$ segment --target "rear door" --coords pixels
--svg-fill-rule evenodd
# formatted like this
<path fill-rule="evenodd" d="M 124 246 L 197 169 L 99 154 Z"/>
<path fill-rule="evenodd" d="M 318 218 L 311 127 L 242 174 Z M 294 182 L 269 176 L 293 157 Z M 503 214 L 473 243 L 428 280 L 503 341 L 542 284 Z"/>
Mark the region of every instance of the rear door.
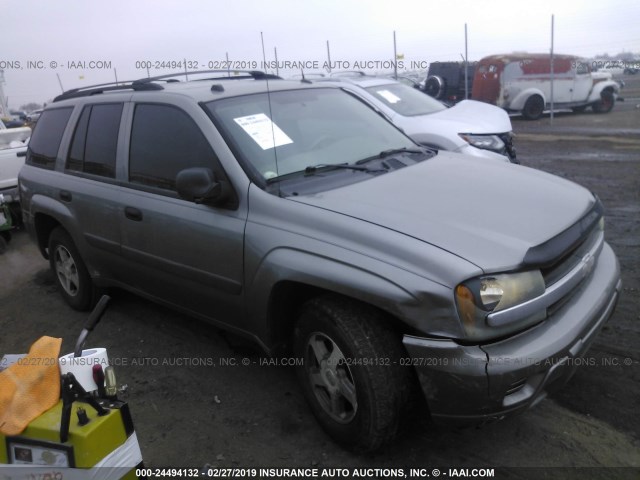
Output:
<path fill-rule="evenodd" d="M 125 108 L 125 102 L 86 104 L 80 108 L 79 118 L 75 124 L 69 149 L 66 153 L 64 166 L 65 180 L 62 188 L 55 195 L 72 213 L 69 221 L 74 221 L 76 225 L 66 226 L 69 231 L 77 234 L 76 242 L 80 248 L 87 251 L 83 256 L 88 265 L 93 277 L 121 278 L 120 237 L 117 195 L 117 182 L 115 177 L 118 148 L 118 140 L 122 127 L 122 119 Z"/>
<path fill-rule="evenodd" d="M 233 323 L 233 315 L 240 311 L 243 279 L 243 241 L 247 212 L 245 203 L 235 201 L 223 206 L 212 206 L 186 201 L 177 195 L 175 182 L 177 173 L 185 168 L 200 167 L 211 168 L 218 177 L 226 176 L 210 143 L 194 118 L 210 122 L 198 105 L 185 102 L 181 104 L 157 103 L 133 103 L 130 121 L 130 135 L 127 141 L 128 160 L 127 171 L 121 173 L 126 180 L 126 188 L 121 197 L 120 221 L 122 236 L 122 255 L 129 263 L 127 283 L 140 292 L 188 310 L 227 323 Z"/>

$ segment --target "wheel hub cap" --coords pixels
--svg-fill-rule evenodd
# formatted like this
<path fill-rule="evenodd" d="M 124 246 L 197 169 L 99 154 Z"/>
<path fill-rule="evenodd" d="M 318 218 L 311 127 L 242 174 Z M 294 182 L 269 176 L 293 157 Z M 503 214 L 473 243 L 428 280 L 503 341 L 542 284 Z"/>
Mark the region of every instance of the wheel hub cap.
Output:
<path fill-rule="evenodd" d="M 354 378 L 344 355 L 336 343 L 324 333 L 313 333 L 307 343 L 305 366 L 315 396 L 322 408 L 331 418 L 340 423 L 346 424 L 353 420 L 356 414 L 358 406 Z"/>

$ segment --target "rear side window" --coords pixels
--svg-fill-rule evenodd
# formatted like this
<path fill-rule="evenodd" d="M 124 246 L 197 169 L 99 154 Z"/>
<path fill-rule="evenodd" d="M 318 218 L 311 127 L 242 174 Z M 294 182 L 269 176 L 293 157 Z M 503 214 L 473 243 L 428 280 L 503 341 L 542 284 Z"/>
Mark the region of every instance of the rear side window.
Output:
<path fill-rule="evenodd" d="M 129 180 L 133 183 L 175 191 L 176 187 L 175 182 L 177 174 L 184 169 L 194 167 L 204 167 L 216 170 L 217 159 L 208 142 L 193 120 L 183 111 L 173 106 L 152 104 L 138 104 L 135 109 L 131 136 L 129 166 Z"/>
<path fill-rule="evenodd" d="M 26 160 L 27 164 L 49 169 L 54 169 L 57 155 L 61 140 L 73 109 L 73 107 L 45 110 L 40 117 L 32 137 L 29 144 L 28 153 Z"/>
<path fill-rule="evenodd" d="M 67 169 L 111 178 L 115 178 L 116 151 L 123 104 L 99 104 L 85 107 L 81 115 L 75 130 L 67 163 Z"/>

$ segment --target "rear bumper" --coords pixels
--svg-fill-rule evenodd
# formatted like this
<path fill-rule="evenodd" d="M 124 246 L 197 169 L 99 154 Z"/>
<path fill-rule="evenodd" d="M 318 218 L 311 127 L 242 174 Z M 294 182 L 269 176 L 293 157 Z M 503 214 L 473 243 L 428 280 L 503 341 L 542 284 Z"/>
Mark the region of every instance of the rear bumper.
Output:
<path fill-rule="evenodd" d="M 619 264 L 609 245 L 605 244 L 592 273 L 578 289 L 567 303 L 542 323 L 519 334 L 492 344 L 464 346 L 447 339 L 433 339 L 405 336 L 403 342 L 412 359 L 433 418 L 437 420 L 462 421 L 487 421 L 519 412 L 536 404 L 550 392 L 566 383 L 583 361 L 581 359 L 614 310 L 621 288 Z"/>

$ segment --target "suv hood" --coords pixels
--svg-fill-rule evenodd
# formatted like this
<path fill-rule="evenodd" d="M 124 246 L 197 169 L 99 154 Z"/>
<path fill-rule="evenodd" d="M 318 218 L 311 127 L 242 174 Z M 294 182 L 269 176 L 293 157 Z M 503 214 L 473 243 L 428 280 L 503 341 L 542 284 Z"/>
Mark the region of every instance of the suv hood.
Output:
<path fill-rule="evenodd" d="M 378 225 L 439 247 L 471 262 L 488 273 L 518 268 L 528 249 L 544 242 L 560 233 L 580 219 L 595 202 L 594 196 L 581 186 L 555 176 L 519 165 L 479 161 L 475 158 L 448 152 L 440 152 L 436 158 L 353 184 L 317 194 L 287 197 L 291 200 Z M 360 172 L 345 172 L 341 174 L 366 175 Z"/>
<path fill-rule="evenodd" d="M 423 117 L 435 121 L 444 121 L 456 123 L 456 133 L 495 134 L 505 133 L 512 131 L 512 126 L 508 115 L 504 110 L 493 105 L 472 100 L 463 100 L 452 107 Z"/>

